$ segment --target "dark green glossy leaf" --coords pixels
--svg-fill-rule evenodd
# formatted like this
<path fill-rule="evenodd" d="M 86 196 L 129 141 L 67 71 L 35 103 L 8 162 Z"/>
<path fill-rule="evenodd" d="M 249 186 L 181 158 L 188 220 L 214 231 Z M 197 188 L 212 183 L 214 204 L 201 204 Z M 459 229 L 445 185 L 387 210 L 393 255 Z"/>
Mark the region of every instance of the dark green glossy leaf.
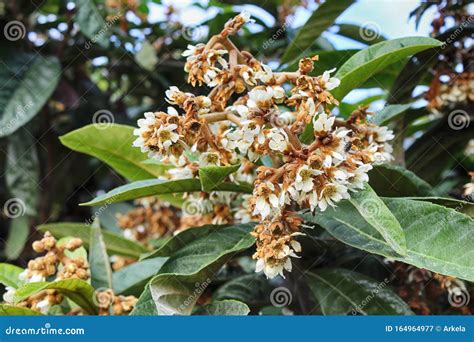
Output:
<path fill-rule="evenodd" d="M 186 179 L 171 181 L 166 181 L 158 179 L 154 179 L 152 180 L 147 180 L 139 181 L 124 185 L 114 189 L 88 202 L 80 204 L 89 206 L 114 203 L 134 199 L 155 195 L 172 194 L 188 192 L 193 192 L 202 191 L 199 179 Z M 249 193 L 252 191 L 250 185 L 240 185 L 232 183 L 222 183 L 214 188 L 215 191 L 227 191 Z"/>
<path fill-rule="evenodd" d="M 76 0 L 77 12 L 74 19 L 83 34 L 91 40 L 87 43 L 90 47 L 93 43 L 97 43 L 104 48 L 108 48 L 109 46 L 110 23 L 107 23 L 102 17 L 93 0 Z M 89 48 L 86 44 L 86 48 Z"/>
<path fill-rule="evenodd" d="M 94 288 L 103 288 L 112 289 L 112 272 L 103 235 L 98 220 L 96 219 L 91 226 L 90 230 L 89 253 L 89 262 L 91 274 L 91 283 Z"/>
<path fill-rule="evenodd" d="M 14 72 L 9 68 L 11 58 L 16 58 L 15 53 L 12 57 L 7 57 L 0 73 L 0 80 L 4 83 L 10 83 L 12 86 L 7 88 L 6 95 L 1 95 L 2 101 L 0 101 L 0 137 L 8 136 L 16 131 L 32 119 L 40 110 L 55 90 L 59 80 L 61 71 L 61 66 L 59 60 L 55 57 L 31 56 L 27 59 L 26 70 L 21 72 L 21 77 L 15 71 L 13 79 L 10 75 L 5 75 L 5 72 Z M 22 64 L 20 68 L 26 68 Z"/>
<path fill-rule="evenodd" d="M 225 300 L 223 301 L 218 301 L 202 306 L 198 307 L 193 313 L 193 315 L 200 315 L 223 316 L 246 316 L 250 311 L 249 307 L 244 303 L 234 300 Z"/>
<path fill-rule="evenodd" d="M 341 80 L 341 85 L 332 91 L 336 99 L 342 100 L 350 91 L 358 87 L 372 76 L 385 69 L 390 65 L 405 59 L 410 56 L 418 52 L 441 45 L 441 42 L 431 38 L 421 37 L 406 37 L 378 43 L 358 52 L 349 59 L 337 72 L 335 76 Z"/>
<path fill-rule="evenodd" d="M 189 314 L 200 296 L 211 282 L 213 277 L 220 267 L 229 260 L 237 253 L 248 248 L 254 244 L 254 238 L 249 234 L 254 225 L 247 224 L 243 225 L 225 226 L 201 238 L 195 240 L 174 253 L 162 267 L 159 273 L 150 281 L 150 290 L 159 315 Z"/>
<path fill-rule="evenodd" d="M 28 239 L 30 227 L 29 226 L 29 221 L 28 217 L 24 216 L 19 216 L 19 217 L 12 219 L 7 240 L 5 246 L 5 254 L 8 259 L 12 260 L 17 259 L 23 250 Z"/>
<path fill-rule="evenodd" d="M 381 196 L 390 197 L 428 196 L 433 195 L 433 191 L 430 185 L 410 171 L 400 166 L 388 164 L 383 164 L 377 165 L 369 172 L 369 183 L 374 190 Z"/>
<path fill-rule="evenodd" d="M 351 314 L 374 315 L 412 315 L 413 313 L 409 307 L 403 300 L 390 290 L 388 279 L 378 282 L 368 277 L 355 272 L 343 269 L 321 269 L 316 272 L 307 274 L 307 282 L 324 315 L 344 315 Z"/>
<path fill-rule="evenodd" d="M 303 214 L 305 220 L 318 224 L 324 228 L 333 236 L 344 243 L 363 250 L 397 260 L 438 273 L 474 281 L 474 233 L 474 220 L 468 216 L 451 209 L 427 202 L 417 201 L 401 198 L 385 198 L 384 202 L 400 223 L 405 233 L 407 244 L 407 255 L 403 257 L 394 252 L 377 231 L 368 224 L 349 201 L 342 201 L 335 210 L 330 209 L 313 217 L 311 214 Z"/>
<path fill-rule="evenodd" d="M 402 255 L 406 255 L 407 251 L 405 234 L 400 224 L 381 199 L 367 183 L 365 188 L 352 194 L 350 201 L 366 221 L 382 235 L 386 242 L 390 245 L 393 250 Z"/>
<path fill-rule="evenodd" d="M 386 125 L 393 119 L 405 113 L 409 109 L 412 104 L 411 103 L 407 104 L 399 104 L 389 105 L 385 106 L 382 110 L 376 112 L 374 116 L 369 119 L 370 122 L 379 125 L 379 126 Z"/>
<path fill-rule="evenodd" d="M 60 137 L 62 144 L 73 150 L 95 157 L 104 162 L 126 178 L 132 181 L 154 178 L 163 174 L 168 167 L 161 164 L 159 165 L 144 163 L 148 156 L 132 145 L 135 138 L 133 134 L 134 127 L 123 125 L 113 124 L 102 127 L 93 124 L 80 128 Z M 100 135 L 100 139 L 96 138 Z"/>

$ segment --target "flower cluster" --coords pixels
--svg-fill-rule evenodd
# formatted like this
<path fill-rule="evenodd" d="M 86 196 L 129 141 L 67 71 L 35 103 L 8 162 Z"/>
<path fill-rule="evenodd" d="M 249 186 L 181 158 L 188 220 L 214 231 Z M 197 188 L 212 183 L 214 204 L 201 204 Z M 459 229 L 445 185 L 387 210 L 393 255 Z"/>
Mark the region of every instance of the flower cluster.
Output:
<path fill-rule="evenodd" d="M 189 47 L 183 54 L 187 59 L 185 69 L 188 73 L 188 81 L 192 86 L 205 85 L 211 89 L 207 96 L 197 96 L 172 86 L 166 93 L 166 101 L 176 107 L 169 107 L 167 112 L 145 113 L 145 119 L 140 119 L 134 133 L 137 137 L 134 144 L 151 157 L 175 165 L 164 178 L 169 179 L 196 178 L 200 167 L 212 165 L 221 166 L 240 164 L 240 169 L 226 181 L 254 183 L 252 196 L 224 199 L 217 211 L 212 194 L 186 195 L 190 198 L 199 198 L 210 201 L 210 209 L 204 215 L 212 214 L 211 223 L 221 223 L 258 221 L 255 231 L 257 250 L 254 257 L 257 261 L 257 271 L 262 270 L 270 278 L 292 268 L 291 258 L 301 251 L 301 247 L 294 237 L 299 235 L 300 221 L 295 214 L 298 209 L 308 208 L 314 212 L 323 211 L 350 197 L 350 193 L 363 188 L 373 164 L 390 161 L 392 149 L 388 142 L 394 138 L 392 130 L 369 123 L 367 108 L 358 108 L 346 121 L 331 114 L 331 108 L 339 104 L 330 91 L 339 86 L 340 81 L 331 75 L 335 70 L 329 70 L 320 75 L 313 75 L 318 56 L 301 59 L 296 72 L 273 72 L 271 68 L 257 60 L 248 51 L 241 51 L 229 40 L 250 17 L 244 12 L 228 22 L 221 33 L 211 38 L 208 43 Z"/>
<path fill-rule="evenodd" d="M 77 238 L 70 239 L 60 243 L 47 231 L 41 240 L 33 242 L 32 246 L 34 251 L 38 253 L 46 253 L 45 255 L 29 261 L 28 266 L 19 276 L 20 283 L 27 283 L 44 281 L 48 278 L 55 276 L 56 280 L 70 279 L 75 278 L 85 280 L 89 279 L 90 275 L 88 262 L 80 256 L 73 256 L 72 252 L 76 250 L 82 246 L 82 241 Z M 17 304 L 19 306 L 27 307 L 41 312 L 46 314 L 52 305 L 61 303 L 63 299 L 62 295 L 56 290 L 46 290 L 38 293 Z M 4 301 L 8 303 L 12 303 L 16 292 L 15 288 L 7 286 L 6 291 L 3 296 Z"/>

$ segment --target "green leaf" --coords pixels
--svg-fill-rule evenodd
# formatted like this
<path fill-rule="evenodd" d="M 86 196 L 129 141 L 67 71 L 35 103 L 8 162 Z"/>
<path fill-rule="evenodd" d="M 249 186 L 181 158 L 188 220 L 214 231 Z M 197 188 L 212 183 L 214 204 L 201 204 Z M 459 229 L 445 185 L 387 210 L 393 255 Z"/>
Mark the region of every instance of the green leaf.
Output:
<path fill-rule="evenodd" d="M 199 179 L 186 179 L 171 181 L 166 181 L 158 179 L 151 180 L 138 181 L 118 187 L 88 202 L 80 204 L 88 206 L 107 204 L 129 200 L 155 195 L 202 191 Z M 252 188 L 248 185 L 229 183 L 222 183 L 214 188 L 215 191 L 229 191 L 236 192 L 251 193 Z"/>
<path fill-rule="evenodd" d="M 337 72 L 335 76 L 341 80 L 340 86 L 332 91 L 335 98 L 341 100 L 352 90 L 358 87 L 372 76 L 383 70 L 392 64 L 401 61 L 418 52 L 431 48 L 440 46 L 441 42 L 431 38 L 423 37 L 406 37 L 382 42 L 371 46 L 357 53 L 348 60 Z"/>
<path fill-rule="evenodd" d="M 393 197 L 424 196 L 428 196 L 433 195 L 433 189 L 429 184 L 410 171 L 401 166 L 386 164 L 380 164 L 382 165 L 377 165 L 368 173 L 369 177 L 369 184 L 380 196 Z"/>
<path fill-rule="evenodd" d="M 168 315 L 173 314 L 187 315 L 191 313 L 192 309 L 199 297 L 210 283 L 212 278 L 222 265 L 232 258 L 235 254 L 248 248 L 254 244 L 254 238 L 250 235 L 253 225 L 244 224 L 242 225 L 226 226 L 214 231 L 208 235 L 193 241 L 176 252 L 167 260 L 158 273 L 150 282 L 150 290 L 159 315 Z"/>
<path fill-rule="evenodd" d="M 132 264 L 114 272 L 113 277 L 114 290 L 116 294 L 125 295 L 136 295 L 141 293 L 149 279 L 158 272 L 167 259 L 166 257 L 159 257 L 142 261 Z"/>
<path fill-rule="evenodd" d="M 214 300 L 219 301 L 229 299 L 237 300 L 252 306 L 261 306 L 270 305 L 270 294 L 273 288 L 273 287 L 263 275 L 259 274 L 250 274 L 234 278 L 220 287 L 214 292 L 213 297 Z"/>
<path fill-rule="evenodd" d="M 409 307 L 403 300 L 390 290 L 389 286 L 388 279 L 378 282 L 368 277 L 355 272 L 344 269 L 321 269 L 316 272 L 307 274 L 307 282 L 311 291 L 317 300 L 324 315 L 344 315 L 351 314 L 374 315 L 414 315 Z"/>
<path fill-rule="evenodd" d="M 23 250 L 26 243 L 28 239 L 30 227 L 29 226 L 29 221 L 28 217 L 24 216 L 20 216 L 12 219 L 10 227 L 7 240 L 5 246 L 5 254 L 8 259 L 13 260 L 17 259 Z"/>
<path fill-rule="evenodd" d="M 13 81 L 7 78 L 3 79 L 3 82 L 14 82 L 14 87 L 8 95 L 8 99 L 4 102 L 0 102 L 0 113 L 2 113 L 0 120 L 0 138 L 11 134 L 31 120 L 40 110 L 53 93 L 58 83 L 61 72 L 61 65 L 59 61 L 56 57 L 44 57 L 38 54 L 31 63 L 28 63 L 26 71 L 22 73 L 21 80 L 15 73 Z M 3 68 L 8 69 L 9 62 L 7 57 L 6 64 Z M 2 73 L 1 78 L 8 77 Z"/>
<path fill-rule="evenodd" d="M 91 285 L 95 288 L 103 288 L 112 289 L 112 272 L 102 231 L 98 220 L 96 219 L 92 224 L 90 230 L 89 255 L 89 262 L 91 274 Z"/>
<path fill-rule="evenodd" d="M 223 183 L 224 180 L 231 174 L 235 172 L 240 168 L 240 164 L 235 165 L 225 166 L 208 166 L 199 168 L 199 176 L 202 188 L 202 190 L 208 192 L 214 190 L 218 186 Z"/>
<path fill-rule="evenodd" d="M 388 105 L 379 111 L 376 112 L 374 116 L 369 119 L 369 122 L 373 123 L 380 126 L 386 125 L 393 119 L 403 114 L 410 108 L 412 104 L 410 103 L 408 104 L 400 104 Z"/>
<path fill-rule="evenodd" d="M 39 193 L 39 161 L 36 146 L 36 139 L 25 129 L 16 132 L 8 137 L 8 143 L 7 158 L 5 174 L 5 180 L 9 194 L 15 198 L 21 199 L 25 206 L 24 210 L 24 214 L 33 216 L 37 214 L 37 210 Z"/>
<path fill-rule="evenodd" d="M 452 198 L 438 197 L 404 197 L 407 199 L 419 201 L 425 201 L 429 202 L 450 208 L 469 216 L 474 219 L 474 203 L 456 199 Z"/>
<path fill-rule="evenodd" d="M 311 214 L 304 214 L 303 219 L 318 224 L 327 230 L 332 236 L 349 245 L 369 252 L 377 254 L 438 273 L 468 280 L 474 281 L 474 229 L 474 220 L 463 214 L 451 209 L 427 202 L 417 201 L 401 198 L 385 198 L 384 202 L 397 219 L 404 230 L 407 243 L 407 256 L 401 256 L 394 252 L 380 234 L 364 220 L 355 207 L 348 201 L 341 201 L 336 209 L 330 209 L 313 217 Z"/>
<path fill-rule="evenodd" d="M 156 51 L 153 47 L 148 41 L 144 41 L 141 48 L 135 56 L 135 60 L 140 66 L 146 70 L 150 71 L 154 70 L 156 65 L 158 62 L 158 58 L 156 55 Z"/>
<path fill-rule="evenodd" d="M 326 29 L 332 25 L 339 15 L 343 13 L 354 1 L 352 0 L 328 0 L 316 9 L 308 20 L 298 31 L 295 37 L 285 51 L 281 59 L 281 64 L 289 62 L 301 55 L 304 54 L 306 49 L 311 47 L 315 41 Z"/>
<path fill-rule="evenodd" d="M 143 245 L 124 238 L 118 235 L 108 231 L 101 231 L 106 245 L 107 251 L 110 255 L 119 255 L 138 259 L 141 254 L 149 252 Z M 86 247 L 89 247 L 91 231 L 91 229 L 89 225 L 81 223 L 54 223 L 50 224 L 46 224 L 38 226 L 37 229 L 42 232 L 50 231 L 53 236 L 58 237 L 74 236 L 81 239 Z"/>
<path fill-rule="evenodd" d="M 20 273 L 21 273 L 25 270 L 15 265 L 13 265 L 4 263 L 0 263 L 0 283 L 4 285 L 5 286 L 9 286 L 15 288 L 17 288 L 22 283 L 19 278 Z"/>
<path fill-rule="evenodd" d="M 370 25 L 360 26 L 352 24 L 339 24 L 335 26 L 338 28 L 337 34 L 364 44 L 371 45 L 381 42 L 385 41 L 387 39 L 379 32 L 378 27 L 374 26 L 375 30 L 371 28 Z"/>
<path fill-rule="evenodd" d="M 159 248 L 152 252 L 148 254 L 142 256 L 142 260 L 155 258 L 160 257 L 165 257 L 170 256 L 196 239 L 204 237 L 208 235 L 218 229 L 225 227 L 218 225 L 205 225 L 199 227 L 196 229 L 187 229 L 178 233 L 165 241 L 161 244 Z"/>
<path fill-rule="evenodd" d="M 143 163 L 147 159 L 147 155 L 132 145 L 135 138 L 133 134 L 134 127 L 116 124 L 112 124 L 106 127 L 102 127 L 92 124 L 73 131 L 59 138 L 61 143 L 71 149 L 94 157 L 102 161 L 111 167 L 121 175 L 132 181 L 154 178 L 164 174 L 168 167 L 163 165 L 159 165 Z M 96 138 L 100 136 L 100 139 Z"/>
<path fill-rule="evenodd" d="M 374 228 L 378 231 L 393 249 L 393 250 L 402 255 L 406 255 L 407 251 L 405 234 L 400 224 L 395 217 L 390 211 L 382 200 L 368 184 L 366 184 L 364 189 L 356 192 L 351 196 L 350 201 L 366 221 Z"/>
<path fill-rule="evenodd" d="M 95 295 L 94 288 L 85 281 L 80 279 L 66 279 L 52 282 L 36 282 L 28 283 L 19 287 L 16 291 L 14 297 L 14 302 L 16 303 L 20 302 L 33 295 L 41 291 L 49 289 L 55 289 L 71 300 L 82 308 L 89 314 L 97 314 L 97 307 L 94 301 Z"/>
<path fill-rule="evenodd" d="M 32 316 L 40 315 L 42 314 L 38 311 L 34 310 L 24 307 L 13 306 L 13 305 L 0 304 L 0 316 Z"/>
<path fill-rule="evenodd" d="M 218 301 L 202 306 L 198 307 L 193 313 L 193 315 L 200 315 L 223 316 L 246 316 L 250 311 L 249 307 L 244 303 L 234 300 L 225 300 L 223 301 Z"/>
<path fill-rule="evenodd" d="M 74 17 L 75 22 L 77 23 L 82 33 L 91 40 L 88 44 L 92 44 L 97 43 L 104 48 L 108 48 L 109 46 L 110 23 L 106 23 L 99 12 L 93 0 L 76 0 L 77 11 Z"/>
<path fill-rule="evenodd" d="M 130 312 L 130 316 L 154 316 L 158 315 L 158 312 L 156 306 L 152 297 L 149 285 L 147 285 L 144 290 L 140 296 L 131 313 Z"/>

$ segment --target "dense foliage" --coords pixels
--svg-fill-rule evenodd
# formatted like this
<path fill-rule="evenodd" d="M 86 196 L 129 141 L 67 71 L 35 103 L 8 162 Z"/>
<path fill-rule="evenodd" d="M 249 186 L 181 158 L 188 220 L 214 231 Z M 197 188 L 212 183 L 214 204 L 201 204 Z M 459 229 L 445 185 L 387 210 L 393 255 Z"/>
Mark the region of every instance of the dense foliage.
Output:
<path fill-rule="evenodd" d="M 321 4 L 292 1 L 255 2 L 260 11 L 244 11 L 232 1 L 190 3 L 203 16 L 199 24 L 184 24 L 178 8 L 155 1 L 45 1 L 40 4 L 28 1 L 0 2 L 1 33 L 0 156 L 3 247 L 0 282 L 5 288 L 0 314 L 198 315 L 295 314 L 343 315 L 348 314 L 471 314 L 474 273 L 474 172 L 474 152 L 472 42 L 472 8 L 463 0 L 422 3 L 411 13 L 416 26 L 429 9 L 437 9 L 432 35 L 387 40 L 374 22 L 361 27 L 335 21 L 355 1 L 327 0 Z M 335 50 L 326 32 L 360 43 L 361 49 Z M 292 24 L 305 5 L 312 15 L 300 28 Z M 365 96 L 359 101 L 349 94 L 356 89 Z M 158 8 L 159 20 L 150 14 Z M 375 96 L 365 90 L 378 88 Z"/>

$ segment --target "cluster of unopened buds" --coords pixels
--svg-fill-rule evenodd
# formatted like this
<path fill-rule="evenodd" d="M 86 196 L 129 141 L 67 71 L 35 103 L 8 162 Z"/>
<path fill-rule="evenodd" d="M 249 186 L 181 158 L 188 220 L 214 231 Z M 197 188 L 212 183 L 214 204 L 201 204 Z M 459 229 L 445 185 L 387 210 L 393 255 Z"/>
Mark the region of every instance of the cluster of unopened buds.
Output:
<path fill-rule="evenodd" d="M 33 250 L 37 253 L 46 253 L 46 254 L 29 261 L 26 269 L 18 276 L 21 283 L 41 282 L 54 276 L 58 280 L 70 279 L 75 278 L 85 280 L 90 279 L 89 263 L 80 256 L 70 257 L 69 253 L 74 251 L 82 246 L 82 240 L 77 238 L 73 238 L 60 244 L 56 240 L 48 231 L 41 240 L 36 241 L 32 243 Z M 63 299 L 62 295 L 56 290 L 45 290 L 27 298 L 26 300 L 15 305 L 31 308 L 46 314 L 52 305 L 61 303 Z M 3 298 L 5 302 L 12 304 L 16 290 L 12 287 L 7 286 Z"/>
<path fill-rule="evenodd" d="M 334 69 L 317 76 L 311 76 L 317 56 L 300 59 L 298 71 L 292 72 L 274 72 L 266 65 L 257 60 L 248 51 L 241 51 L 229 40 L 251 18 L 244 12 L 227 23 L 221 33 L 211 38 L 208 43 L 191 46 L 182 54 L 188 58 L 184 69 L 188 74 L 188 82 L 193 86 L 204 84 L 211 89 L 207 96 L 197 96 L 172 87 L 166 92 L 166 101 L 176 107 L 168 107 L 167 112 L 145 113 L 145 118 L 138 120 L 138 128 L 133 132 L 137 137 L 133 144 L 151 157 L 174 165 L 165 178 L 172 180 L 198 177 L 198 168 L 211 165 L 224 166 L 240 164 L 240 168 L 229 177 L 229 181 L 254 183 L 252 196 L 229 196 L 225 215 L 234 217 L 216 223 L 259 221 L 253 233 L 256 238 L 257 250 L 254 256 L 257 261 L 257 271 L 263 271 L 270 278 L 292 268 L 291 260 L 302 248 L 294 238 L 298 235 L 301 221 L 296 214 L 296 210 L 308 208 L 313 212 L 325 210 L 350 197 L 350 192 L 363 188 L 368 179 L 367 173 L 374 163 L 390 162 L 392 149 L 388 142 L 394 137 L 391 130 L 369 123 L 366 107 L 356 110 L 346 121 L 331 115 L 331 107 L 339 104 L 330 91 L 339 85 L 339 80 L 330 76 Z M 304 131 L 308 139 L 300 139 Z M 203 195 L 208 199 L 214 195 Z"/>
<path fill-rule="evenodd" d="M 99 310 L 99 315 L 125 315 L 130 313 L 133 309 L 138 300 L 135 296 L 121 296 L 123 295 L 116 296 L 113 290 L 109 289 L 104 289 L 106 290 L 98 291 L 96 294 Z"/>

